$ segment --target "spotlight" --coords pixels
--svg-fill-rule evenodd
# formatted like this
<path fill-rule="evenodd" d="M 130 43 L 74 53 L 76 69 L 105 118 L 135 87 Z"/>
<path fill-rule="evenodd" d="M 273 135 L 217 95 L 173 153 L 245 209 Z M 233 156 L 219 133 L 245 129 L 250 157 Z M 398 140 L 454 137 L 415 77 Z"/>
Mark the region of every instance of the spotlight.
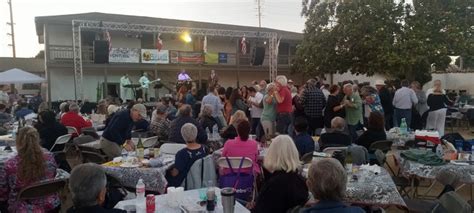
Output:
<path fill-rule="evenodd" d="M 192 39 L 189 33 L 187 32 L 185 32 L 180 36 L 181 40 L 182 40 L 186 43 L 190 43 L 192 40 Z"/>

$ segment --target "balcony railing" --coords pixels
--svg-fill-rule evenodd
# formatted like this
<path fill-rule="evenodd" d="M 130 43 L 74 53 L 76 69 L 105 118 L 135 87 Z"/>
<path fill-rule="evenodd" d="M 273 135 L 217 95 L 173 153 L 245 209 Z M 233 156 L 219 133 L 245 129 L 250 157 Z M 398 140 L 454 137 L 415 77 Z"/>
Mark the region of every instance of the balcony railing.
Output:
<path fill-rule="evenodd" d="M 49 45 L 49 57 L 50 63 L 61 64 L 69 64 L 73 62 L 74 55 L 72 46 L 53 45 Z M 227 53 L 227 63 L 220 63 L 217 65 L 232 66 L 236 66 L 238 61 L 239 65 L 244 67 L 247 66 L 251 66 L 251 55 L 247 54 L 248 55 L 240 55 L 239 60 L 237 58 L 237 53 Z M 82 59 L 84 64 L 93 63 L 93 47 L 89 46 L 82 46 Z M 278 55 L 278 65 L 281 67 L 288 67 L 293 57 L 286 55 Z M 269 55 L 267 54 L 264 59 L 262 66 L 267 67 L 269 66 Z"/>

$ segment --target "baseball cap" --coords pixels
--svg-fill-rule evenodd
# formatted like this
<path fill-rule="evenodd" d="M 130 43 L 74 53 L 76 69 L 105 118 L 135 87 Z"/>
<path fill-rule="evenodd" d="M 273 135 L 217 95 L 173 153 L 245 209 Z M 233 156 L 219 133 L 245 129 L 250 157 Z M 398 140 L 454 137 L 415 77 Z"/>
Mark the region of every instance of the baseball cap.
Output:
<path fill-rule="evenodd" d="M 381 79 L 377 80 L 376 80 L 375 84 L 376 86 L 379 85 L 385 85 L 384 80 L 379 80 Z"/>
<path fill-rule="evenodd" d="M 146 118 L 147 117 L 146 108 L 143 104 L 135 104 L 132 108 L 132 110 L 134 110 L 138 111 L 140 115 L 142 118 Z"/>

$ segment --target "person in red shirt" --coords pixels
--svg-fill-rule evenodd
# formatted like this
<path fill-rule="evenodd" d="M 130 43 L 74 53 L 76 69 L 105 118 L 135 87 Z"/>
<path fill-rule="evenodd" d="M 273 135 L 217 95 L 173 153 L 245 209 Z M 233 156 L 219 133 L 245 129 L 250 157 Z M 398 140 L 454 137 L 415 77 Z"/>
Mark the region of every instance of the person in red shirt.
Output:
<path fill-rule="evenodd" d="M 62 116 L 61 119 L 61 123 L 65 126 L 70 126 L 76 128 L 78 134 L 81 134 L 81 129 L 87 127 L 91 127 L 92 125 L 91 121 L 86 121 L 79 113 L 79 106 L 75 103 L 74 103 L 69 106 L 69 111 Z M 77 134 L 73 134 L 73 137 L 79 136 Z"/>
<path fill-rule="evenodd" d="M 276 99 L 277 103 L 277 112 L 276 123 L 277 121 L 276 128 L 277 132 L 281 134 L 289 134 L 289 128 L 291 124 L 291 114 L 293 110 L 291 93 L 288 87 L 287 79 L 284 75 L 276 76 L 275 83 L 277 86 L 275 92 L 274 90 L 274 95 Z"/>

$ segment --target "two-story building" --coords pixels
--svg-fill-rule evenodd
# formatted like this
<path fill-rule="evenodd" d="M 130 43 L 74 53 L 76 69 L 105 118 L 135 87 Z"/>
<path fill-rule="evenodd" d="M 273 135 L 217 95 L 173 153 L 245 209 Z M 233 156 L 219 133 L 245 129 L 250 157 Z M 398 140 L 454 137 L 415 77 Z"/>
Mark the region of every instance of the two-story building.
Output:
<path fill-rule="evenodd" d="M 108 64 L 94 64 L 93 41 L 103 37 L 104 32 L 84 29 L 81 34 L 84 98 L 94 100 L 107 95 L 119 95 L 119 85 L 120 77 L 125 73 L 129 75 L 133 83 L 137 83 L 142 72 L 147 72 L 150 76 L 150 80 L 160 78 L 162 83 L 170 88 L 174 88 L 179 71 L 184 68 L 196 82 L 199 87 L 205 88 L 207 80 L 211 70 L 215 70 L 219 77 L 219 82 L 223 87 L 242 85 L 250 85 L 253 80 L 269 79 L 268 41 L 263 38 L 247 38 L 247 54 L 240 54 L 241 49 L 240 45 L 241 37 L 231 37 L 205 36 L 207 46 L 203 44 L 204 37 L 190 35 L 192 40 L 185 42 L 176 34 L 161 34 L 162 48 L 159 53 L 159 59 L 150 59 L 149 54 L 156 54 L 157 35 L 153 33 L 141 32 L 108 31 L 111 46 Z M 279 44 L 278 65 L 278 74 L 290 75 L 290 64 L 295 54 L 296 46 L 302 39 L 303 34 L 273 29 L 168 19 L 98 13 L 85 13 L 66 15 L 35 17 L 36 27 L 39 43 L 44 44 L 45 52 L 45 69 L 49 87 L 48 95 L 52 101 L 70 99 L 74 99 L 75 95 L 74 86 L 73 41 L 72 20 L 87 20 L 109 22 L 154 25 L 177 27 L 211 29 L 222 29 L 239 31 L 276 32 L 281 39 Z M 252 51 L 257 45 L 266 48 L 263 64 L 259 66 L 251 66 Z M 170 93 L 165 88 L 151 93 L 151 97 L 165 93 Z M 296 74 L 290 78 L 300 79 L 301 75 Z"/>

